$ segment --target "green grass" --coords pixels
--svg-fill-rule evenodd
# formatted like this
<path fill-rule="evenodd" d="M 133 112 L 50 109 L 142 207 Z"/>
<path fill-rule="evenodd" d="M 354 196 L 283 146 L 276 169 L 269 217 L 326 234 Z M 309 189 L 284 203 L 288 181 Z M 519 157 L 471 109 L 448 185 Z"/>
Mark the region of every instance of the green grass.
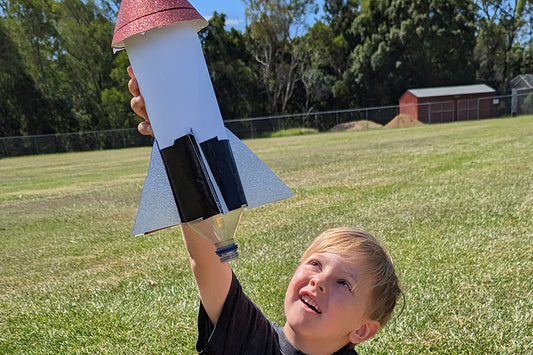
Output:
<path fill-rule="evenodd" d="M 357 347 L 361 354 L 530 354 L 533 350 L 533 116 L 394 129 L 346 132 L 250 140 L 245 142 L 296 192 L 293 198 L 244 212 L 237 237 L 241 258 L 232 264 L 246 291 L 273 321 L 283 324 L 283 294 L 301 253 L 316 234 L 329 227 L 344 225 L 365 228 L 382 240 L 394 257 L 407 298 L 406 310 L 372 340 Z M 142 237 L 129 236 L 149 159 L 150 148 L 134 149 L 0 159 L 0 354 L 139 354 L 194 353 L 198 299 L 178 227 Z"/>
<path fill-rule="evenodd" d="M 289 129 L 284 129 L 272 132 L 266 133 L 262 135 L 261 134 L 261 138 L 276 137 L 283 137 L 294 136 L 305 135 L 316 134 L 320 132 L 316 129 L 312 128 L 291 128 Z"/>

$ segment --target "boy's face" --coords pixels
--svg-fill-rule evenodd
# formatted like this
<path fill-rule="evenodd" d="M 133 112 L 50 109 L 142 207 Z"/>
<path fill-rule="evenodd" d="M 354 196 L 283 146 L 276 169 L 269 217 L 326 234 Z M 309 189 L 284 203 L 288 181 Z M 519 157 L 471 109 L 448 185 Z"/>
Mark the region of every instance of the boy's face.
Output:
<path fill-rule="evenodd" d="M 298 267 L 289 284 L 285 298 L 285 312 L 287 320 L 287 324 L 297 336 L 343 345 L 350 343 L 357 343 L 366 339 L 359 339 L 354 332 L 364 325 L 368 320 L 365 314 L 371 291 L 368 280 L 362 279 L 360 262 L 349 262 L 341 256 L 333 253 L 325 252 L 323 253 L 314 253 Z"/>

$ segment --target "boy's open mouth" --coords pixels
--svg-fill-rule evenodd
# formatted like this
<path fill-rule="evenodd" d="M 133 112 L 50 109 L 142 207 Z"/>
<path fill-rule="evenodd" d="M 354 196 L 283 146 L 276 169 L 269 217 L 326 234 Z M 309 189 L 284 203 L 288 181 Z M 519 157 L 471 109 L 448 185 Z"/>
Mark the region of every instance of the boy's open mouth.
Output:
<path fill-rule="evenodd" d="M 311 299 L 305 295 L 301 295 L 300 298 L 301 301 L 317 314 L 321 314 L 321 312 L 316 303 Z"/>

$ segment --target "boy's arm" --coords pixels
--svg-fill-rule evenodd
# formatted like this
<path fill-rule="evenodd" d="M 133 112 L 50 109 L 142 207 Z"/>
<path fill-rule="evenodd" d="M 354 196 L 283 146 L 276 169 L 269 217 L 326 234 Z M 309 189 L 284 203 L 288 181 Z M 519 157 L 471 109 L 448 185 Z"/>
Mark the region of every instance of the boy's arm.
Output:
<path fill-rule="evenodd" d="M 221 263 L 218 256 L 215 252 L 216 248 L 213 244 L 198 234 L 187 225 L 182 225 L 182 230 L 184 239 L 190 258 L 191 267 L 195 277 L 201 300 L 209 318 L 213 324 L 217 323 L 219 317 L 230 287 L 232 279 L 232 270 L 228 263 Z M 153 135 L 149 119 L 145 107 L 144 100 L 140 93 L 138 84 L 130 65 L 128 72 L 131 78 L 128 84 L 129 90 L 133 96 L 130 104 L 133 111 L 144 119 L 139 125 L 138 129 L 141 134 L 148 135 Z"/>
<path fill-rule="evenodd" d="M 182 230 L 186 246 L 189 253 L 191 266 L 197 285 L 200 297 L 205 310 L 212 323 L 216 325 L 231 285 L 232 277 L 232 271 L 229 263 L 221 263 L 218 256 L 215 252 L 216 248 L 211 242 L 199 235 L 187 225 L 183 223 Z"/>

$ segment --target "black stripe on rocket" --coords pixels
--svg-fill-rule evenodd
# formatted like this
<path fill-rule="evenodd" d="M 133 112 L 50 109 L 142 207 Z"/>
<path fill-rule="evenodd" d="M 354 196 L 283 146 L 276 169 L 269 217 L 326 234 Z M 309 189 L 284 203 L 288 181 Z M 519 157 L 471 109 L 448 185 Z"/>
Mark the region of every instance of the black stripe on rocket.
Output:
<path fill-rule="evenodd" d="M 160 150 L 182 223 L 190 222 L 200 218 L 205 219 L 224 212 L 207 170 L 209 168 L 216 184 L 219 188 L 225 203 L 229 211 L 239 208 L 246 204 L 244 192 L 228 140 L 220 140 L 213 138 L 200 144 L 204 156 L 207 162 L 208 168 L 203 160 L 196 140 L 191 133 L 175 140 L 174 145 Z"/>

